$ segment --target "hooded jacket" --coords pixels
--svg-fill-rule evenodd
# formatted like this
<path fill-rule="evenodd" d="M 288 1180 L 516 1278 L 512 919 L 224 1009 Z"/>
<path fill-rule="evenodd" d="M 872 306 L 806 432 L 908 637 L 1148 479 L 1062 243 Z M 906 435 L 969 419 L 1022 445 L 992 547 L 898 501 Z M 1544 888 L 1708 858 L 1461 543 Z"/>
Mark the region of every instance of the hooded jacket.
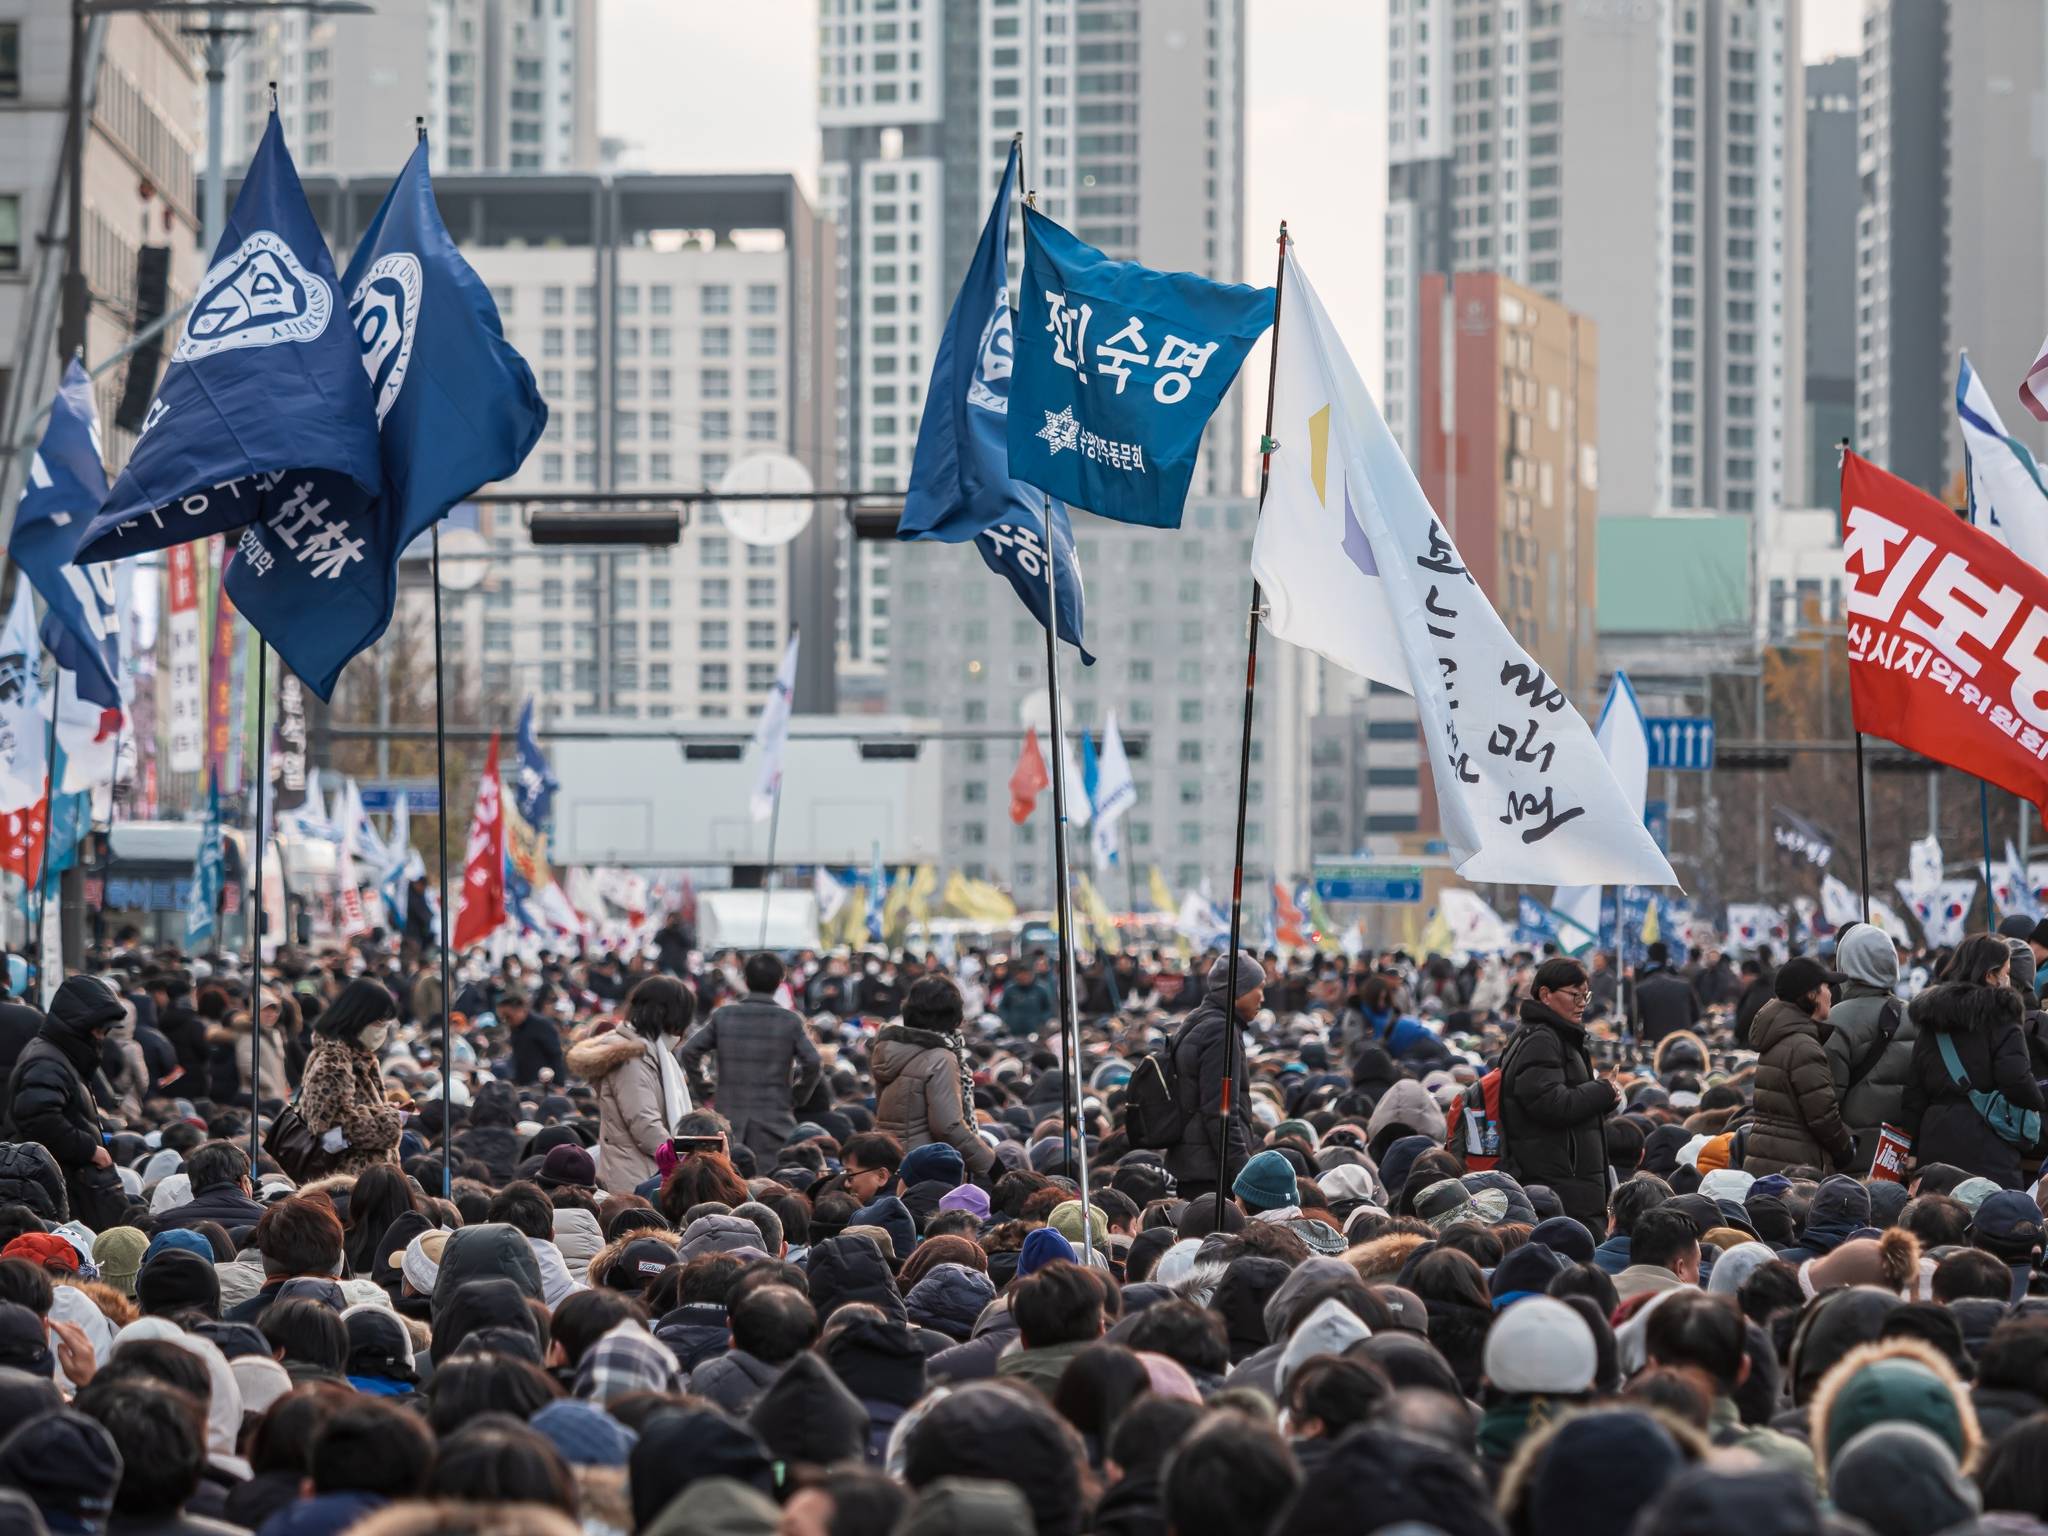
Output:
<path fill-rule="evenodd" d="M 908 1318 L 904 1303 L 878 1246 L 865 1236 L 841 1236 L 821 1240 L 810 1248 L 806 1265 L 809 1293 L 822 1327 L 836 1307 L 854 1301 L 873 1303 L 900 1322 Z"/>
<path fill-rule="evenodd" d="M 895 1136 L 906 1150 L 939 1140 L 958 1150 L 970 1174 L 979 1179 L 994 1165 L 994 1152 L 976 1132 L 971 1104 L 962 1102 L 961 1062 L 943 1035 L 894 1023 L 880 1030 L 870 1058 L 876 1091 L 876 1130 Z"/>
<path fill-rule="evenodd" d="M 817 1354 L 806 1350 L 793 1358 L 751 1410 L 747 1422 L 775 1458 L 785 1462 L 807 1462 L 821 1466 L 862 1456 L 868 1449 L 869 1416 L 865 1408 Z"/>
<path fill-rule="evenodd" d="M 100 1053 L 92 1032 L 107 1030 L 126 1016 L 121 1003 L 110 988 L 93 976 L 70 976 L 59 988 L 40 1032 L 20 1054 L 7 1087 L 7 1118 L 9 1139 L 41 1142 L 64 1171 L 70 1214 L 97 1230 L 119 1223 L 127 1205 L 114 1170 L 93 1168 L 93 1157 L 103 1146 L 101 1121 L 90 1085 L 99 1071 Z"/>
<path fill-rule="evenodd" d="M 575 1206 L 561 1206 L 556 1209 L 554 1217 L 554 1243 L 566 1264 L 572 1279 L 579 1284 L 587 1284 L 590 1261 L 606 1246 L 596 1216 L 591 1212 Z"/>
<path fill-rule="evenodd" d="M 1166 1165 L 1186 1195 L 1188 1186 L 1213 1187 L 1220 1177 L 1217 1159 L 1219 1135 L 1228 1135 L 1227 1160 L 1236 1169 L 1249 1157 L 1253 1136 L 1250 1114 L 1250 1086 L 1247 1052 L 1232 1044 L 1233 1083 L 1227 1132 L 1222 1111 L 1226 1030 L 1242 1028 L 1219 987 L 1190 1011 L 1170 1042 L 1179 1105 L 1187 1115 L 1180 1142 L 1165 1151 Z"/>
<path fill-rule="evenodd" d="M 970 1339 L 975 1322 L 995 1296 L 994 1285 L 987 1275 L 961 1264 L 943 1263 L 936 1265 L 917 1282 L 905 1298 L 908 1315 L 918 1326 L 939 1332 L 958 1343 Z"/>
<path fill-rule="evenodd" d="M 2001 1091 L 2016 1109 L 2043 1109 L 2043 1095 L 2033 1076 L 2022 1028 L 2024 1003 L 2013 989 L 1952 982 L 1932 987 L 1914 999 L 1908 1012 L 1917 1032 L 1900 1114 L 1914 1133 L 1914 1157 L 1920 1163 L 1945 1162 L 2013 1189 L 2021 1185 L 2021 1150 L 2004 1141 L 1988 1124 L 1946 1067 L 1937 1042 L 1949 1036 L 1973 1089 Z"/>
<path fill-rule="evenodd" d="M 907 1325 L 859 1316 L 830 1334 L 819 1350 L 834 1374 L 860 1403 L 868 1418 L 867 1460 L 876 1465 L 883 1463 L 891 1433 L 906 1411 L 923 1395 L 926 1387 L 926 1357 Z"/>
<path fill-rule="evenodd" d="M 741 1349 L 732 1348 L 706 1359 L 689 1373 L 689 1391 L 733 1415 L 744 1418 L 779 1376 L 784 1366 L 770 1364 Z"/>
<path fill-rule="evenodd" d="M 656 1339 L 668 1346 L 684 1371 L 693 1371 L 701 1364 L 728 1350 L 730 1333 L 727 1311 L 723 1305 L 710 1302 L 695 1302 L 674 1309 L 659 1318 L 654 1329 Z"/>
<path fill-rule="evenodd" d="M 1857 1149 L 1842 1116 L 1824 1042 L 1829 1030 L 1795 1005 L 1775 997 L 1756 1013 L 1750 1036 L 1760 1055 L 1755 1078 L 1755 1107 L 1743 1170 L 1762 1176 L 1802 1164 L 1837 1170 L 1853 1166 Z"/>
<path fill-rule="evenodd" d="M 646 1528 L 646 1536 L 775 1536 L 781 1524 L 776 1504 L 752 1487 L 727 1477 L 717 1476 L 699 1479 L 674 1498 Z"/>
<path fill-rule="evenodd" d="M 1835 964 L 1850 978 L 1832 1005 L 1825 1048 L 1842 1118 L 1856 1142 L 1855 1173 L 1868 1172 L 1883 1123 L 1902 1125 L 1902 1103 L 1911 1068 L 1917 1030 L 1905 1006 L 1893 993 L 1899 975 L 1897 951 L 1890 938 L 1872 925 L 1854 924 L 1838 939 Z M 1898 1020 L 1890 1044 L 1878 1051 L 1888 1007 Z M 1861 1070 L 1862 1076 L 1851 1087 L 1851 1079 Z"/>
<path fill-rule="evenodd" d="M 1521 1004 L 1522 1028 L 1511 1038 L 1502 1062 L 1501 1106 L 1506 1145 L 1501 1167 L 1524 1185 L 1540 1184 L 1553 1190 L 1566 1213 L 1597 1230 L 1605 1227 L 1608 1183 L 1605 1119 L 1616 1106 L 1616 1090 L 1595 1075 L 1582 1026 L 1532 999 Z"/>
<path fill-rule="evenodd" d="M 1410 1133 L 1424 1136 L 1437 1145 L 1443 1144 L 1447 1134 L 1447 1122 L 1443 1111 L 1419 1081 L 1404 1078 L 1394 1083 L 1375 1104 L 1368 1123 L 1368 1138 L 1376 1145 L 1383 1130 L 1397 1123 L 1408 1127 Z"/>
<path fill-rule="evenodd" d="M 631 1194 L 638 1185 L 657 1174 L 656 1152 L 673 1134 L 665 1112 L 659 1059 L 655 1053 L 667 1047 L 640 1034 L 628 1023 L 622 1022 L 613 1030 L 581 1039 L 566 1051 L 567 1070 L 591 1085 L 596 1095 L 600 1126 L 597 1154 L 599 1183 L 611 1194 Z"/>
<path fill-rule="evenodd" d="M 1860 1432 L 1884 1421 L 1917 1423 L 1942 1438 L 1965 1471 L 1974 1471 L 1983 1442 L 1971 1397 L 1947 1360 L 1928 1344 L 1913 1338 L 1897 1337 L 1876 1340 L 1849 1351 L 1825 1374 L 1808 1412 L 1808 1438 L 1825 1485 L 1830 1466 L 1846 1444 Z"/>
<path fill-rule="evenodd" d="M 507 1223 L 486 1223 L 452 1232 L 444 1247 L 434 1287 L 431 1316 L 437 1326 L 459 1287 L 469 1281 L 489 1278 L 509 1280 L 525 1297 L 542 1299 L 542 1277 L 529 1240 Z"/>

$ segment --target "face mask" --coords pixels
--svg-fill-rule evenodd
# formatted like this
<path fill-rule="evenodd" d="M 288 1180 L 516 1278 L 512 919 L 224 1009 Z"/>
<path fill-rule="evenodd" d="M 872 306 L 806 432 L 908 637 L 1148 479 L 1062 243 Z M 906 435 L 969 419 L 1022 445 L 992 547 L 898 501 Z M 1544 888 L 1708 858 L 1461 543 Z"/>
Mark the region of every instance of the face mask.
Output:
<path fill-rule="evenodd" d="M 358 1041 L 367 1050 L 374 1052 L 381 1050 L 390 1037 L 391 1026 L 388 1021 L 366 1027 L 358 1033 Z"/>

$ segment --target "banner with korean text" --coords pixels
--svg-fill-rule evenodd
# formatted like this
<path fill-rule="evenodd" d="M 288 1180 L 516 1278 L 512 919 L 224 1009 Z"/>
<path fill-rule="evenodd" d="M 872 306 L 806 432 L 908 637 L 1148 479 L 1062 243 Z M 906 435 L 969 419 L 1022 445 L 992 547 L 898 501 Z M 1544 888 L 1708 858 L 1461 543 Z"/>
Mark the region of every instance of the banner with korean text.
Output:
<path fill-rule="evenodd" d="M 1851 453 L 1845 457 L 1842 485 L 1843 549 L 1848 585 L 1844 598 L 1855 727 L 2000 786 L 2048 810 L 2048 576 L 1920 490 Z"/>
<path fill-rule="evenodd" d="M 204 765 L 204 719 L 202 641 L 197 564 L 194 547 L 188 543 L 171 547 L 168 564 L 170 673 L 168 767 L 175 772 L 198 772 Z"/>

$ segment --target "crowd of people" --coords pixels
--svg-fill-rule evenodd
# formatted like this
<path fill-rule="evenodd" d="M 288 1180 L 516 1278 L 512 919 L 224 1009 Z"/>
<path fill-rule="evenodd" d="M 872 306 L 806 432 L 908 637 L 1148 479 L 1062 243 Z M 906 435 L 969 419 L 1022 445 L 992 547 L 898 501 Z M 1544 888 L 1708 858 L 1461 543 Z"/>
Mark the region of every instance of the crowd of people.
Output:
<path fill-rule="evenodd" d="M 2037 984 L 2048 928 L 2018 921 L 1928 956 L 1859 924 L 1797 956 L 1650 953 L 1625 975 L 1604 956 L 1101 955 L 1084 971 L 1071 1042 L 1047 955 L 702 955 L 675 919 L 641 943 L 602 953 L 462 960 L 445 998 L 435 956 L 383 938 L 278 954 L 257 985 L 235 956 L 188 956 L 118 937 L 39 1009 L 0 1002 L 0 1531 L 90 1536 L 422 1536 L 439 1532 L 542 1536 L 1393 1536 L 2048 1536 L 2048 1285 L 2040 1188 L 2048 1027 Z"/>

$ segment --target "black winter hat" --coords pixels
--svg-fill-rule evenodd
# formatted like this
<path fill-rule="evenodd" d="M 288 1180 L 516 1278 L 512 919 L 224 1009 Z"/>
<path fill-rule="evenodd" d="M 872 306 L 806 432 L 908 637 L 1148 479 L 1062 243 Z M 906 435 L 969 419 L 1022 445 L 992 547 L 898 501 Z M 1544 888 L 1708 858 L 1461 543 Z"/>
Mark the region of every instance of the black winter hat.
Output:
<path fill-rule="evenodd" d="M 866 1452 L 870 1413 L 816 1353 L 806 1351 L 792 1359 L 752 1409 L 748 1423 L 777 1460 L 821 1465 L 862 1458 Z"/>
<path fill-rule="evenodd" d="M 687 1486 L 708 1477 L 730 1477 L 767 1496 L 774 1493 L 774 1475 L 769 1451 L 750 1428 L 715 1408 L 660 1410 L 645 1420 L 629 1458 L 629 1480 L 635 1528 L 643 1531 Z"/>
<path fill-rule="evenodd" d="M 1379 1527 L 1410 1523 L 1451 1536 L 1500 1536 L 1491 1499 L 1472 1458 L 1442 1447 L 1368 1424 L 1348 1430 L 1317 1462 L 1271 1530 L 1271 1536 L 1320 1536 L 1357 1529 L 1359 1510 L 1369 1510 Z"/>
<path fill-rule="evenodd" d="M 1067 1533 L 1080 1529 L 1085 1455 L 1078 1433 L 1037 1394 L 1026 1387 L 996 1382 L 971 1382 L 934 1403 L 905 1436 L 903 1476 L 913 1489 L 921 1490 L 941 1478 L 980 1478 L 1016 1486 L 1030 1504 L 1038 1533 Z M 1355 1507 L 1346 1530 L 1357 1525 Z"/>
<path fill-rule="evenodd" d="M 1595 1240 L 1592 1233 L 1584 1224 L 1569 1216 L 1552 1216 L 1538 1223 L 1531 1231 L 1528 1242 L 1545 1245 L 1571 1264 L 1594 1263 Z"/>
<path fill-rule="evenodd" d="M 0 1440 L 27 1420 L 64 1406 L 64 1398 L 52 1378 L 12 1368 L 0 1368 Z"/>
<path fill-rule="evenodd" d="M 137 1274 L 136 1298 L 144 1315 L 161 1316 L 192 1308 L 217 1318 L 221 1300 L 218 1274 L 213 1265 L 188 1249 L 168 1248 L 143 1265 Z"/>
<path fill-rule="evenodd" d="M 35 1501 L 49 1530 L 62 1536 L 91 1536 L 104 1528 L 122 1472 L 122 1458 L 110 1433 L 95 1420 L 71 1409 L 58 1409 L 24 1423 L 0 1443 L 0 1481 L 19 1489 Z"/>
<path fill-rule="evenodd" d="M 48 1377 L 54 1373 L 55 1359 L 49 1345 L 45 1322 L 26 1306 L 10 1302 L 0 1302 L 0 1366 L 12 1367 L 32 1375 Z"/>
<path fill-rule="evenodd" d="M 1825 1528 L 1809 1478 L 1790 1471 L 1725 1471 L 1699 1466 L 1675 1476 L 1640 1516 L 1633 1530 L 1655 1536 L 1722 1536 L 1739 1529 L 1746 1536 L 1821 1536 Z"/>
<path fill-rule="evenodd" d="M 1504 1298 L 1528 1293 L 1547 1294 L 1547 1287 L 1553 1278 L 1568 1268 L 1567 1261 L 1552 1249 L 1532 1239 L 1504 1256 L 1489 1279 L 1489 1293 L 1496 1306 L 1500 1306 Z"/>

